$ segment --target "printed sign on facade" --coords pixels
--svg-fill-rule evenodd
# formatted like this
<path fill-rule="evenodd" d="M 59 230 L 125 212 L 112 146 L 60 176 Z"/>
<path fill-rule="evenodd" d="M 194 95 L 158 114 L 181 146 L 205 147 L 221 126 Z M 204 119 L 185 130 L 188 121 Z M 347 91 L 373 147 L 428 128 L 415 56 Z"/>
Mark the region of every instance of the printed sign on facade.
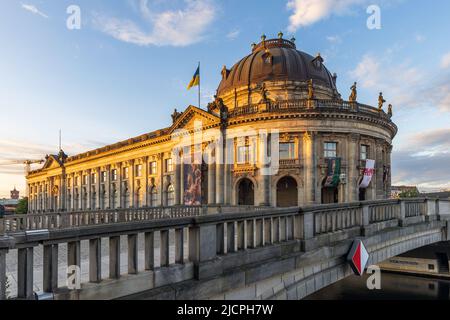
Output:
<path fill-rule="evenodd" d="M 368 160 L 370 159 L 366 160 L 366 166 L 364 170 L 364 173 L 363 178 L 360 185 L 360 188 L 363 189 L 367 188 L 369 185 L 373 176 L 375 169 L 374 170 L 375 164 L 375 160 Z"/>
<path fill-rule="evenodd" d="M 196 206 L 201 205 L 202 201 L 202 177 L 201 164 L 196 161 L 184 161 L 183 167 L 184 175 L 183 173 L 184 183 L 184 192 L 183 197 L 184 205 L 191 206 Z"/>
<path fill-rule="evenodd" d="M 324 186 L 328 188 L 331 187 L 337 187 L 340 181 L 341 163 L 341 159 L 339 158 L 329 158 L 328 161 L 328 167 L 327 178 L 325 182 Z"/>

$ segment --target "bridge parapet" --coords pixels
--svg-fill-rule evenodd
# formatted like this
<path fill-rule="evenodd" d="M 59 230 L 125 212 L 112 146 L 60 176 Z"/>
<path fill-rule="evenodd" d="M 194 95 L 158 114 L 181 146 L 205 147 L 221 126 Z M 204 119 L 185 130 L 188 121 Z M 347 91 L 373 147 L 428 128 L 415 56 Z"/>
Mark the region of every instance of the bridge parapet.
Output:
<path fill-rule="evenodd" d="M 4 235 L 0 237 L 0 299 L 5 299 L 6 267 L 6 256 L 10 250 L 17 250 L 17 299 L 34 299 L 33 280 L 36 263 L 34 255 L 37 249 L 43 251 L 42 272 L 42 291 L 53 294 L 54 299 L 105 299 L 116 298 L 189 280 L 196 281 L 229 274 L 238 268 L 282 257 L 287 254 L 304 253 L 350 239 L 376 234 L 388 228 L 402 227 L 427 221 L 446 220 L 450 215 L 450 202 L 444 200 L 422 199 L 403 200 L 384 200 L 332 205 L 320 205 L 297 208 L 255 208 L 234 212 L 235 208 L 223 213 L 210 214 L 200 207 L 168 210 L 170 214 L 164 215 L 164 210 L 154 212 L 146 209 L 126 210 L 112 214 L 98 212 L 53 214 L 10 219 L 8 223 L 2 222 Z M 65 267 L 58 263 L 58 252 L 61 244 L 67 245 L 67 266 L 88 267 L 88 281 L 84 282 L 79 290 L 71 290 L 61 285 L 58 276 L 60 270 Z M 106 280 L 102 278 L 101 245 L 104 240 L 109 244 L 108 256 L 109 274 Z M 120 273 L 121 241 L 126 241 L 127 274 Z M 81 263 L 82 240 L 89 243 L 86 265 Z M 144 240 L 144 250 L 138 250 L 138 237 Z M 138 263 L 140 256 L 144 261 L 144 268 L 140 269 Z"/>

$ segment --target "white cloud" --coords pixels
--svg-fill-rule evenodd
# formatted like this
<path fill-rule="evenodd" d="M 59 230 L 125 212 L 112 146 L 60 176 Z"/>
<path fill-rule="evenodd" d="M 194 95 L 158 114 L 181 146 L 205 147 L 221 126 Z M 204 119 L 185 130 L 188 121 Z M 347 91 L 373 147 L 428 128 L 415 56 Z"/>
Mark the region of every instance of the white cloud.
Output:
<path fill-rule="evenodd" d="M 240 34 L 240 30 L 236 29 L 236 30 L 231 31 L 225 36 L 230 40 L 235 40 Z"/>
<path fill-rule="evenodd" d="M 334 14 L 344 14 L 349 12 L 352 6 L 364 3 L 366 0 L 289 0 L 287 4 L 287 9 L 293 12 L 289 19 L 290 23 L 288 29 L 291 32 L 295 32 L 298 28 L 307 26 L 313 24 Z"/>
<path fill-rule="evenodd" d="M 154 45 L 161 46 L 169 45 L 176 46 L 185 46 L 196 43 L 202 40 L 205 32 L 216 16 L 216 9 L 213 4 L 212 0 L 184 0 L 185 6 L 183 9 L 171 10 L 156 12 L 151 8 L 148 0 L 140 0 L 138 9 L 144 24 L 150 25 L 149 30 L 145 29 L 132 20 L 126 19 L 121 19 L 98 14 L 94 18 L 94 23 L 99 30 L 121 41 L 142 46 Z"/>
<path fill-rule="evenodd" d="M 337 44 L 342 43 L 342 38 L 338 35 L 332 35 L 334 36 L 329 36 L 326 38 L 328 42 L 332 43 L 333 44 Z"/>
<path fill-rule="evenodd" d="M 450 68 L 450 52 L 449 52 L 443 56 L 441 60 L 441 67 L 444 69 Z"/>
<path fill-rule="evenodd" d="M 21 7 L 24 9 L 34 14 L 36 14 L 42 17 L 47 18 L 48 18 L 48 15 L 47 15 L 41 11 L 35 6 L 30 4 L 23 4 L 22 2 Z"/>

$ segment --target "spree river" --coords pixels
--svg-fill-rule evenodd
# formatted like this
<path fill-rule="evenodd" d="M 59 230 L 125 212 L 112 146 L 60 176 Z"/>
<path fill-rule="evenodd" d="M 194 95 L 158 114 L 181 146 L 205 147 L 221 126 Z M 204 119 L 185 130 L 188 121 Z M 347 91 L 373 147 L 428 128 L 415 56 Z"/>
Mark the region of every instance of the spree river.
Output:
<path fill-rule="evenodd" d="M 416 300 L 450 300 L 449 294 L 450 284 L 449 280 L 430 278 L 419 276 L 414 276 L 402 274 L 382 272 L 381 277 L 381 290 L 369 290 L 366 285 L 368 276 L 359 277 L 357 276 L 351 276 L 319 291 L 305 298 L 307 300 Z"/>

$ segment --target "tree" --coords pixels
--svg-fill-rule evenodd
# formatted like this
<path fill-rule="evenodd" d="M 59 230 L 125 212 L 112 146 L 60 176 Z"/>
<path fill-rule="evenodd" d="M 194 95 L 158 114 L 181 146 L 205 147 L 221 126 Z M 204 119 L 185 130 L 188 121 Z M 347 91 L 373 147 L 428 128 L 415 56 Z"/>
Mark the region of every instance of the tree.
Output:
<path fill-rule="evenodd" d="M 399 194 L 399 198 L 418 198 L 420 195 L 417 189 L 416 190 L 412 190 L 404 191 Z"/>
<path fill-rule="evenodd" d="M 16 214 L 27 214 L 28 210 L 28 199 L 29 198 L 25 197 L 21 199 L 20 199 L 17 206 L 16 210 Z"/>

